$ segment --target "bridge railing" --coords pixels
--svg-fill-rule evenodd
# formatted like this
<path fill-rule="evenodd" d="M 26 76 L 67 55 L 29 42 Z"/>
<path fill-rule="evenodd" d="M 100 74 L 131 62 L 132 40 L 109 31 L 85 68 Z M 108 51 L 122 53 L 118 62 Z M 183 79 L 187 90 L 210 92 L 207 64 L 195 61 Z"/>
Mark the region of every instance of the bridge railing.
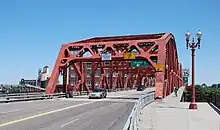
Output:
<path fill-rule="evenodd" d="M 154 101 L 154 94 L 155 96 L 154 92 L 150 92 L 152 93 L 148 93 L 139 98 L 139 99 L 135 104 L 133 108 L 131 113 L 130 114 L 128 119 L 127 122 L 126 122 L 123 130 L 138 130 L 139 123 L 140 121 L 140 117 L 141 111 L 145 106 Z"/>
<path fill-rule="evenodd" d="M 38 93 L 39 94 L 35 93 L 37 94 L 30 94 L 14 95 L 7 95 L 0 97 L 0 103 L 5 103 L 12 102 L 23 101 L 38 100 L 48 99 L 55 98 L 59 98 L 64 97 L 67 95 L 64 93 L 56 93 L 52 94 Z"/>
<path fill-rule="evenodd" d="M 217 107 L 220 109 L 220 94 L 218 94 L 214 93 L 216 94 L 211 94 L 211 98 L 210 102 L 211 102 Z"/>

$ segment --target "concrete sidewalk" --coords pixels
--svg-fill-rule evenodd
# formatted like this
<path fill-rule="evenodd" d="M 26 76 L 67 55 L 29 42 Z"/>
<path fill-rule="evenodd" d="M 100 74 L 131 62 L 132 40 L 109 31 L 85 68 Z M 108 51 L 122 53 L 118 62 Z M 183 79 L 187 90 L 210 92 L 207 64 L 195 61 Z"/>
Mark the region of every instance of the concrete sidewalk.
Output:
<path fill-rule="evenodd" d="M 181 96 L 183 92 L 184 88 L 185 87 L 181 87 L 178 92 L 178 97 L 176 97 L 173 93 L 164 99 L 160 101 L 156 102 L 154 102 L 150 104 L 144 108 L 142 110 L 140 125 L 140 130 L 220 130 L 220 116 L 206 103 L 197 103 L 198 105 L 198 109 L 196 110 L 190 110 L 188 109 L 189 105 L 189 103 L 184 102 L 180 102 Z"/>

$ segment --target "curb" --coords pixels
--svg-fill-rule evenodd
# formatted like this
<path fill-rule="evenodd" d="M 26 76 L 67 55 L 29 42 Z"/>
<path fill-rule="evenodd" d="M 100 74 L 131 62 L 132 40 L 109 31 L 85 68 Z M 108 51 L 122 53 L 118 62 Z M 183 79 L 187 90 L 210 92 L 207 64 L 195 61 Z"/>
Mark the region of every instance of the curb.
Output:
<path fill-rule="evenodd" d="M 220 109 L 213 104 L 214 103 L 209 102 L 208 104 L 220 115 Z"/>

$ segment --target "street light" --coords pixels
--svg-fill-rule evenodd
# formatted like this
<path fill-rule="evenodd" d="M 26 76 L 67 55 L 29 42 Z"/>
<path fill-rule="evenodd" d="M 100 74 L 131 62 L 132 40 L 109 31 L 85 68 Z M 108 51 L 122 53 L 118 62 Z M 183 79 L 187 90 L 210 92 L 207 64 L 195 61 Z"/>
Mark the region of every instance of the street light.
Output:
<path fill-rule="evenodd" d="M 189 106 L 189 109 L 197 109 L 197 105 L 195 101 L 195 93 L 194 78 L 194 60 L 195 54 L 195 50 L 198 46 L 198 49 L 200 49 L 200 43 L 202 35 L 201 31 L 198 31 L 197 34 L 197 42 L 196 44 L 193 37 L 192 42 L 190 42 L 190 34 L 188 31 L 185 35 L 186 39 L 186 44 L 187 50 L 189 46 L 190 47 L 192 52 L 192 100 Z"/>

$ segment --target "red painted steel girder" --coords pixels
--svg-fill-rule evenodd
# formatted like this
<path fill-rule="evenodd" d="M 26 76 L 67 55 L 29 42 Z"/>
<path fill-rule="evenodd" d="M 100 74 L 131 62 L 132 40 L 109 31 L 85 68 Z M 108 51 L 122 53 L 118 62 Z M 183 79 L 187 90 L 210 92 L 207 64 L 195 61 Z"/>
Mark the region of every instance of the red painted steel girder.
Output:
<path fill-rule="evenodd" d="M 84 87 L 88 90 L 89 89 L 86 80 L 85 76 L 86 72 L 84 71 L 85 67 L 82 63 L 89 62 L 100 62 L 104 67 L 106 63 L 101 63 L 101 53 L 107 52 L 112 54 L 112 61 L 119 62 L 124 62 L 128 61 L 123 58 L 123 54 L 126 52 L 136 51 L 136 59 L 144 60 L 148 61 L 153 72 L 149 74 L 155 74 L 156 82 L 156 90 L 155 97 L 163 97 L 167 95 L 172 91 L 174 86 L 179 86 L 183 84 L 181 73 L 181 66 L 178 61 L 177 51 L 174 36 L 170 33 L 161 33 L 159 34 L 137 35 L 124 36 L 106 37 L 101 37 L 84 40 L 62 45 L 49 81 L 46 91 L 48 93 L 54 93 L 56 88 L 59 74 L 62 70 L 66 70 L 69 65 L 73 65 L 75 73 L 80 79 L 77 81 L 76 88 Z M 121 73 L 126 73 L 126 70 L 122 69 L 121 64 L 119 65 L 112 65 L 111 71 L 115 71 L 115 69 L 119 71 L 116 79 L 112 82 L 113 78 L 110 80 L 110 84 L 119 84 L 119 86 L 123 86 L 123 84 L 127 84 L 125 86 L 129 84 L 128 78 L 126 78 L 126 82 L 122 82 Z M 107 82 L 105 69 L 101 68 L 102 73 L 100 80 L 100 85 L 106 83 L 106 85 L 110 85 Z M 165 71 L 156 72 L 156 63 L 162 64 L 166 67 Z M 135 86 L 138 79 L 138 71 L 137 71 L 135 82 L 133 82 L 133 86 Z M 90 53 L 90 57 L 85 57 L 84 55 L 86 52 Z M 94 71 L 97 69 L 96 65 L 92 67 Z M 67 84 L 65 81 L 64 88 L 66 88 Z M 93 77 L 91 78 L 94 79 L 94 74 L 92 73 Z"/>

